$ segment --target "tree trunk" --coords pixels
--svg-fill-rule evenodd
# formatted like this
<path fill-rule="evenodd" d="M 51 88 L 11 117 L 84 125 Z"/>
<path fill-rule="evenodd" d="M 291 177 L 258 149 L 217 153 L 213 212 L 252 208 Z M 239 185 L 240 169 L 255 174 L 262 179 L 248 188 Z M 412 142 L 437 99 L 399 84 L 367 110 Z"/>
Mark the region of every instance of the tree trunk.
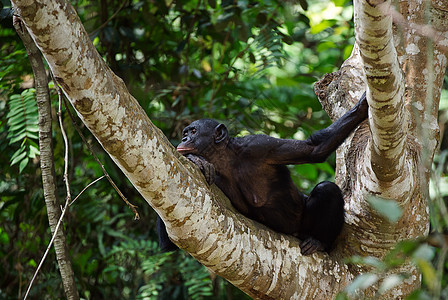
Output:
<path fill-rule="evenodd" d="M 428 233 L 429 223 L 427 203 L 428 175 L 437 140 L 437 111 L 441 86 L 446 66 L 447 35 L 437 35 L 437 43 L 431 41 L 431 36 L 420 36 L 410 27 L 392 26 L 392 20 L 399 20 L 397 13 L 390 8 L 390 1 L 355 1 L 355 17 L 357 44 L 352 55 L 344 64 L 339 72 L 326 76 L 315 88 L 326 110 L 333 119 L 342 115 L 366 90 L 370 107 L 369 120 L 362 124 L 337 151 L 337 182 L 343 189 L 346 205 L 346 227 L 336 250 L 329 255 L 320 253 L 307 257 L 301 256 L 297 239 L 277 233 L 238 214 L 215 186 L 208 187 L 197 169 L 177 153 L 160 131 L 153 125 L 137 102 L 127 91 L 122 81 L 109 70 L 90 41 L 72 6 L 62 1 L 44 1 L 14 0 L 20 15 L 47 61 L 58 82 L 83 121 L 141 194 L 163 219 L 171 238 L 204 265 L 253 297 L 263 299 L 331 299 L 363 270 L 345 263 L 344 258 L 354 254 L 381 258 L 400 240 L 421 236 Z M 400 1 L 398 9 L 405 20 L 411 20 L 416 28 L 425 23 L 424 17 L 429 15 L 434 30 L 446 28 L 448 4 L 436 0 L 433 7 L 425 7 L 427 1 Z M 373 210 L 367 201 L 370 196 L 396 200 L 403 210 L 403 215 L 397 223 L 390 223 Z M 412 275 L 384 297 L 401 298 L 420 284 L 420 277 L 415 267 L 409 263 L 398 270 Z"/>
<path fill-rule="evenodd" d="M 47 76 L 40 52 L 29 34 L 26 27 L 24 27 L 20 20 L 14 17 L 14 27 L 24 43 L 34 74 L 39 120 L 39 136 L 40 156 L 43 186 L 44 195 L 51 233 L 55 234 L 57 224 L 61 214 L 56 195 L 56 187 L 52 136 L 51 105 Z M 56 234 L 54 241 L 54 246 L 60 272 L 64 289 L 67 299 L 71 299 L 75 300 L 79 298 L 69 253 L 67 248 L 64 230 L 61 226 Z"/>

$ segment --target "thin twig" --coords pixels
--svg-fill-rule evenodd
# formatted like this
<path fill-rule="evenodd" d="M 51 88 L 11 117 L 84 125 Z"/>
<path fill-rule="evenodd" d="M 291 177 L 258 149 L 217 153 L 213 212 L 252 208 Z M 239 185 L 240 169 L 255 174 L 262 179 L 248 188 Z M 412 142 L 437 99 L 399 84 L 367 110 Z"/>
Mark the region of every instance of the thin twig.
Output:
<path fill-rule="evenodd" d="M 56 237 L 56 235 L 64 217 L 67 210 L 68 206 L 72 205 L 79 197 L 81 194 L 91 186 L 100 180 L 105 177 L 104 175 L 92 182 L 83 189 L 75 198 L 72 202 L 66 201 L 65 205 L 62 209 L 60 217 L 57 224 L 54 232 L 45 252 L 35 272 L 24 297 L 23 300 L 26 300 L 34 281 L 44 262 L 53 244 Z"/>
<path fill-rule="evenodd" d="M 24 300 L 26 300 L 34 281 L 50 250 L 52 246 L 59 228 L 64 216 L 69 202 L 67 201 L 63 209 L 62 210 L 61 215 L 59 219 L 49 244 L 37 268 L 30 283 L 26 293 L 23 299 Z"/>
<path fill-rule="evenodd" d="M 63 126 L 62 117 L 62 100 L 63 98 L 61 90 L 57 84 L 56 87 L 59 99 L 59 104 L 58 113 L 57 113 L 61 131 L 63 138 L 65 147 L 64 164 L 64 180 L 66 187 L 67 196 L 66 197 L 66 202 L 70 201 L 71 197 L 70 192 L 70 187 L 68 177 L 68 160 L 69 150 L 68 139 L 65 130 Z"/>
<path fill-rule="evenodd" d="M 70 207 L 81 195 L 81 194 L 91 186 L 97 182 L 105 177 L 105 175 L 104 175 L 100 177 L 95 180 L 86 186 L 74 199 L 69 205 Z"/>
<path fill-rule="evenodd" d="M 44 262 L 54 242 L 56 235 L 64 217 L 67 210 L 68 206 L 70 206 L 78 199 L 81 194 L 91 186 L 100 180 L 105 177 L 104 175 L 92 182 L 83 189 L 75 198 L 72 202 L 66 201 L 65 205 L 62 209 L 60 217 L 57 224 L 54 232 L 45 252 L 35 272 L 24 297 L 24 300 L 26 300 L 34 281 Z"/>
<path fill-rule="evenodd" d="M 139 220 L 140 218 L 139 214 L 137 210 L 137 206 L 130 203 L 115 183 L 111 178 L 101 162 L 95 153 L 92 147 L 83 134 L 81 130 L 77 124 L 75 119 L 68 106 L 67 99 L 63 97 L 64 104 L 67 112 L 72 121 L 73 125 L 80 136 L 83 142 L 87 147 L 91 154 L 102 170 L 104 175 L 118 194 L 134 213 L 134 220 Z M 55 85 L 59 87 L 56 82 L 53 77 Z"/>
<path fill-rule="evenodd" d="M 111 17 L 102 24 L 96 29 L 89 34 L 89 37 L 91 37 L 93 36 L 102 29 L 107 26 L 108 23 L 122 10 L 124 6 L 128 1 L 126 0 L 124 1 L 123 1 L 120 7 L 113 13 Z"/>
<path fill-rule="evenodd" d="M 435 29 L 432 25 L 428 24 L 419 24 L 406 20 L 404 16 L 394 8 L 390 7 L 390 11 L 382 11 L 386 14 L 390 14 L 392 18 L 394 23 L 400 26 L 408 32 L 414 31 L 416 35 L 417 35 L 431 39 L 434 43 L 444 51 L 448 51 L 448 47 L 445 46 L 446 42 L 448 39 L 448 31 L 441 32 Z"/>

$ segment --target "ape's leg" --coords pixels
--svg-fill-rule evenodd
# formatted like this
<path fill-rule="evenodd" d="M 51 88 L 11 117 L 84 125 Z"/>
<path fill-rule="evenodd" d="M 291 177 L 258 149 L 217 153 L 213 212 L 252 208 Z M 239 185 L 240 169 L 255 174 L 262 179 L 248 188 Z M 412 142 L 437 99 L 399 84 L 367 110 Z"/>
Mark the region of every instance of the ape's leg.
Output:
<path fill-rule="evenodd" d="M 178 248 L 169 238 L 165 225 L 162 220 L 158 215 L 157 218 L 157 231 L 159 239 L 159 247 L 161 248 L 162 252 L 168 252 L 177 250 Z"/>
<path fill-rule="evenodd" d="M 344 203 L 341 190 L 337 185 L 331 182 L 326 181 L 320 183 L 314 188 L 309 196 L 305 201 L 305 208 L 303 216 L 303 221 L 300 234 L 299 235 L 302 240 L 301 247 L 302 254 L 307 255 L 311 254 L 317 251 L 328 251 L 331 247 L 339 234 L 342 228 L 344 221 Z"/>

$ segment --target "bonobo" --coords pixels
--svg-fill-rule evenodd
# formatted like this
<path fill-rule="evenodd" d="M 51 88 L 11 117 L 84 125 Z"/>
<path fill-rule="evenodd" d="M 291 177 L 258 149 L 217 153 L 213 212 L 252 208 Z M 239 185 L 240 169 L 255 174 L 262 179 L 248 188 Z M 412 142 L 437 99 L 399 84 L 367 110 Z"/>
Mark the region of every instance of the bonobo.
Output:
<path fill-rule="evenodd" d="M 314 133 L 306 140 L 279 139 L 264 135 L 252 135 L 239 138 L 229 137 L 226 126 L 210 119 L 196 120 L 184 129 L 181 142 L 176 149 L 200 167 L 209 183 L 214 182 L 224 193 L 240 213 L 279 232 L 296 236 L 301 240 L 300 247 L 303 255 L 309 255 L 317 251 L 328 251 L 341 231 L 344 221 L 344 203 L 340 188 L 335 184 L 327 181 L 319 183 L 308 196 L 300 192 L 293 183 L 286 165 L 323 162 L 368 115 L 368 105 L 364 94 L 356 105 L 330 126 Z M 171 243 L 168 238 L 165 232 L 165 242 Z M 167 249 L 168 245 L 160 245 Z"/>

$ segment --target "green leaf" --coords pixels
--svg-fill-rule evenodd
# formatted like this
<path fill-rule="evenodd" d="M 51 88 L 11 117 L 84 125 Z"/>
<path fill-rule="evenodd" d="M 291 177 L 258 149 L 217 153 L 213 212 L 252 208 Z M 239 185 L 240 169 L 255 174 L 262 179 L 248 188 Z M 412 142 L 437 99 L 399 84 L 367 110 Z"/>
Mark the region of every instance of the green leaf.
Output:
<path fill-rule="evenodd" d="M 367 199 L 367 201 L 380 215 L 386 218 L 391 222 L 396 222 L 401 218 L 402 214 L 402 209 L 399 207 L 397 202 L 393 200 L 384 199 L 379 197 L 371 197 Z"/>
<path fill-rule="evenodd" d="M 404 280 L 404 277 L 400 275 L 396 274 L 391 274 L 393 275 L 390 275 L 383 280 L 378 290 L 380 294 L 382 294 L 395 287 L 396 286 L 400 285 Z"/>
<path fill-rule="evenodd" d="M 427 291 L 424 291 L 420 289 L 418 289 L 416 290 L 406 297 L 406 300 L 430 300 L 435 299 L 429 295 Z"/>
<path fill-rule="evenodd" d="M 37 267 L 37 264 L 35 260 L 34 259 L 30 259 L 27 264 L 29 266 L 33 267 L 33 268 Z"/>
<path fill-rule="evenodd" d="M 347 300 L 349 299 L 346 293 L 342 292 L 338 293 L 335 299 L 336 300 Z"/>
<path fill-rule="evenodd" d="M 21 145 L 21 147 L 15 151 L 13 155 L 12 155 L 10 159 L 11 161 L 13 160 L 23 152 L 25 152 L 26 147 L 24 146 L 26 145 Z"/>
<path fill-rule="evenodd" d="M 320 43 L 317 47 L 317 51 L 319 52 L 323 52 L 329 49 L 333 49 L 337 47 L 336 46 L 335 43 L 330 41 Z"/>
<path fill-rule="evenodd" d="M 24 132 L 20 134 L 15 136 L 16 137 L 11 138 L 9 144 L 13 144 L 14 143 L 22 140 L 27 137 L 27 133 L 25 132 Z"/>
<path fill-rule="evenodd" d="M 10 239 L 8 235 L 7 232 L 3 231 L 0 227 L 0 243 L 8 245 L 10 241 Z M 3 208 L 4 210 L 4 207 Z"/>
<path fill-rule="evenodd" d="M 16 101 L 16 102 L 21 100 L 21 96 L 18 94 L 14 94 L 10 96 L 10 102 L 12 101 Z"/>
<path fill-rule="evenodd" d="M 442 89 L 441 92 L 439 108 L 439 110 L 448 110 L 448 90 L 444 89 Z"/>
<path fill-rule="evenodd" d="M 36 139 L 36 140 L 38 139 L 38 135 L 34 133 L 28 132 L 26 132 L 26 136 L 27 138 Z"/>
<path fill-rule="evenodd" d="M 106 250 L 103 241 L 103 231 L 99 231 L 97 237 L 98 245 L 98 249 L 102 256 L 106 257 Z"/>
<path fill-rule="evenodd" d="M 29 161 L 29 158 L 28 157 L 24 157 L 26 158 L 22 160 L 19 165 L 19 173 L 22 173 L 23 170 L 27 165 Z"/>
<path fill-rule="evenodd" d="M 378 281 L 378 275 L 371 273 L 363 273 L 365 274 L 361 274 L 355 278 L 353 282 L 347 287 L 346 288 L 346 292 L 349 294 L 353 294 L 358 290 L 363 290 L 369 287 L 374 284 Z"/>
<path fill-rule="evenodd" d="M 25 124 L 25 120 L 26 121 L 25 117 L 23 113 L 19 113 L 9 118 L 7 124 L 11 127 L 17 124 L 22 124 L 22 128 Z"/>
<path fill-rule="evenodd" d="M 31 124 L 26 126 L 26 131 L 29 132 L 30 132 L 34 133 L 39 132 L 39 128 L 37 124 Z"/>
<path fill-rule="evenodd" d="M 310 33 L 312 34 L 316 34 L 319 33 L 324 30 L 331 27 L 335 24 L 335 21 L 333 20 L 324 20 L 317 24 L 311 27 Z"/>
<path fill-rule="evenodd" d="M 25 159 L 27 153 L 25 151 L 21 153 L 12 160 L 10 164 L 11 164 L 11 166 L 23 160 L 24 160 L 24 157 Z"/>
<path fill-rule="evenodd" d="M 348 59 L 350 56 L 353 50 L 354 45 L 347 45 L 344 49 L 343 56 L 344 60 Z"/>
<path fill-rule="evenodd" d="M 318 169 L 327 173 L 333 176 L 335 175 L 335 171 L 333 167 L 327 162 L 323 162 L 325 163 L 321 163 L 315 164 Z"/>
<path fill-rule="evenodd" d="M 29 158 L 33 158 L 33 159 L 37 156 L 35 155 L 40 155 L 40 151 L 39 151 L 38 147 L 37 147 L 34 145 L 29 145 L 29 149 L 28 156 Z"/>
<path fill-rule="evenodd" d="M 429 287 L 430 290 L 434 290 L 436 286 L 437 278 L 436 271 L 430 262 L 423 259 L 417 259 L 416 261 L 417 265 L 423 276 L 423 280 L 425 284 Z"/>
<path fill-rule="evenodd" d="M 23 116 L 23 110 L 19 108 L 13 107 L 9 101 L 9 111 L 6 116 L 9 119 L 14 117 L 18 115 L 19 114 Z"/>
<path fill-rule="evenodd" d="M 432 261 L 435 255 L 435 249 L 427 244 L 421 244 L 416 250 L 413 254 L 412 257 L 415 259 L 422 259 L 428 261 Z"/>
<path fill-rule="evenodd" d="M 11 126 L 10 126 L 9 130 L 10 136 L 13 136 L 15 132 L 16 135 L 17 134 L 25 132 L 27 130 L 24 128 L 24 124 L 22 121 L 21 123 Z"/>
<path fill-rule="evenodd" d="M 332 0 L 332 2 L 336 5 L 334 6 L 338 6 L 340 7 L 344 6 L 347 1 L 348 0 Z"/>

